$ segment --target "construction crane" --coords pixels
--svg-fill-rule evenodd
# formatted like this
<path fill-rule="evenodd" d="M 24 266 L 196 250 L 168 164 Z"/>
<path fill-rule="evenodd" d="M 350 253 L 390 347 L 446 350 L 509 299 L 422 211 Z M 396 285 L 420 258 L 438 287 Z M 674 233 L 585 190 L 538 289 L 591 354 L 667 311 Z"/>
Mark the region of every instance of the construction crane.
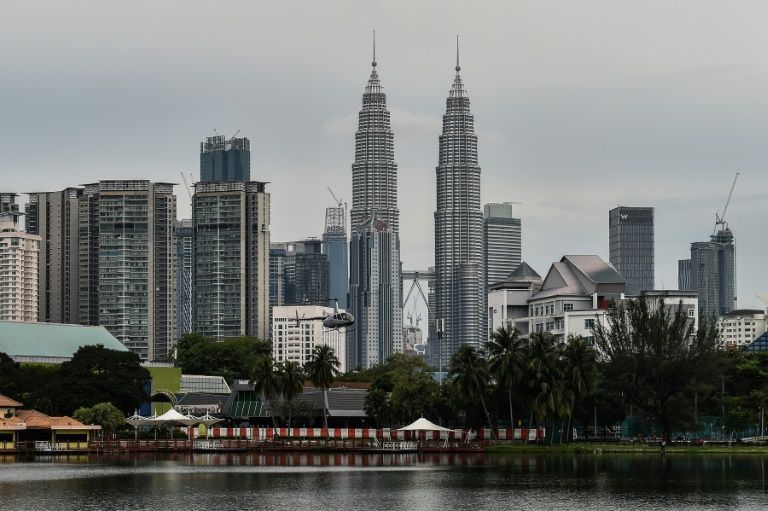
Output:
<path fill-rule="evenodd" d="M 191 172 L 189 176 L 190 178 L 190 182 L 188 182 L 186 177 L 183 172 L 184 171 L 180 171 L 181 176 L 184 184 L 185 189 L 187 192 L 190 198 L 191 201 L 192 199 L 192 195 L 190 183 L 193 180 Z"/>
<path fill-rule="evenodd" d="M 716 234 L 718 230 L 718 225 L 723 230 L 727 229 L 727 224 L 725 218 L 726 212 L 732 197 L 733 192 L 738 178 L 741 172 L 736 172 L 733 182 L 728 195 L 727 200 L 723 209 L 722 216 L 716 211 L 715 232 Z"/>
<path fill-rule="evenodd" d="M 341 199 L 337 198 L 337 197 L 333 191 L 330 187 L 331 186 L 326 186 L 335 202 L 337 203 L 339 208 L 341 208 L 344 203 L 343 203 Z"/>

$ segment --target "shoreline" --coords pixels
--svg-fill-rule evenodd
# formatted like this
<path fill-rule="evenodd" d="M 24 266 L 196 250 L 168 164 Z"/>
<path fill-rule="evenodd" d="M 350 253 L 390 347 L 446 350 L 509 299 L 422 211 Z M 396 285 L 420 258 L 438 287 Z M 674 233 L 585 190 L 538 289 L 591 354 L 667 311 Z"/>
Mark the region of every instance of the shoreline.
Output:
<path fill-rule="evenodd" d="M 666 446 L 663 451 L 660 445 L 620 445 L 607 443 L 603 444 L 574 443 L 568 444 L 545 446 L 530 444 L 499 444 L 487 447 L 484 451 L 489 454 L 497 454 L 532 453 L 543 454 L 547 453 L 554 454 L 735 454 L 768 455 L 768 446 L 749 446 L 734 444 L 733 446 L 721 445 L 688 446 L 676 445 Z"/>

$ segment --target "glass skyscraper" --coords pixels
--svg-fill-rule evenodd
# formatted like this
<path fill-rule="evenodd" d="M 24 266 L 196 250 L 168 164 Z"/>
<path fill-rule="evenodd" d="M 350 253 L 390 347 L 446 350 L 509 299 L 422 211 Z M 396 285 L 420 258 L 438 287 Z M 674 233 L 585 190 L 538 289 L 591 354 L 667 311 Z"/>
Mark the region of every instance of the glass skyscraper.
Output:
<path fill-rule="evenodd" d="M 237 181 L 250 181 L 250 144 L 248 138 L 234 138 L 228 139 L 224 136 L 219 135 L 211 137 L 207 137 L 205 142 L 201 142 L 200 161 L 200 182 Z"/>
<path fill-rule="evenodd" d="M 346 229 L 346 209 L 340 205 L 336 207 L 330 207 L 326 209 L 325 228 L 323 235 L 323 253 L 327 255 L 329 267 L 328 288 L 328 298 L 338 300 L 339 308 L 347 309 L 347 300 L 349 280 L 348 248 L 348 241 Z"/>
<path fill-rule="evenodd" d="M 732 231 L 727 227 L 712 234 L 709 242 L 695 242 L 691 244 L 690 275 L 690 285 L 692 289 L 698 291 L 700 316 L 720 316 L 727 313 L 736 308 L 736 286 L 734 237 Z"/>
<path fill-rule="evenodd" d="M 193 331 L 192 326 L 192 251 L 193 231 L 191 219 L 178 220 L 176 246 L 176 254 L 177 268 L 176 272 L 177 282 L 177 294 L 178 298 L 177 302 L 177 333 L 179 337 L 185 334 Z"/>
<path fill-rule="evenodd" d="M 486 286 L 500 282 L 506 279 L 521 263 L 521 219 L 513 216 L 513 203 L 490 203 L 485 204 L 483 218 L 484 235 L 483 239 L 486 277 Z"/>
<path fill-rule="evenodd" d="M 480 349 L 487 338 L 486 323 L 487 319 L 484 260 L 483 253 L 483 222 L 480 201 L 481 170 L 478 164 L 477 137 L 474 131 L 474 119 L 470 109 L 470 101 L 461 79 L 457 48 L 456 74 L 447 99 L 442 131 L 439 140 L 439 156 L 436 171 L 436 191 L 437 207 L 434 214 L 435 228 L 435 314 L 441 330 L 437 332 L 438 338 L 442 332 L 442 349 L 438 350 L 442 359 L 442 367 L 448 367 L 448 361 L 463 343 Z"/>
<path fill-rule="evenodd" d="M 375 48 L 370 77 L 364 91 L 355 140 L 355 160 L 352 166 L 352 190 L 349 299 L 349 308 L 357 323 L 348 338 L 347 359 L 349 368 L 363 367 L 367 368 L 385 360 L 394 353 L 402 351 L 403 329 L 401 299 L 399 228 L 399 211 L 397 207 L 397 165 L 394 158 L 394 140 L 386 97 L 376 72 Z"/>
<path fill-rule="evenodd" d="M 654 263 L 654 207 L 630 207 L 620 206 L 609 211 L 609 261 L 614 267 L 626 280 L 626 295 L 631 296 L 637 296 L 642 291 L 655 290 Z"/>

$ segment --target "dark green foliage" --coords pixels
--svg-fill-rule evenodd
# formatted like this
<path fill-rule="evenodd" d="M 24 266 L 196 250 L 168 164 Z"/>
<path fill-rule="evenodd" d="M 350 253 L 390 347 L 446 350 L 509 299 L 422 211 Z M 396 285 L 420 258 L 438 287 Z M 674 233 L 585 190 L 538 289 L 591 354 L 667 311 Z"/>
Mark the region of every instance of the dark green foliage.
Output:
<path fill-rule="evenodd" d="M 312 352 L 310 360 L 305 364 L 305 370 L 314 385 L 323 389 L 324 397 L 324 402 L 327 403 L 327 390 L 339 374 L 340 361 L 334 353 L 333 349 L 326 345 L 321 345 L 314 348 Z M 327 417 L 329 412 L 324 406 L 324 420 L 323 424 L 324 428 L 328 427 Z"/>
<path fill-rule="evenodd" d="M 78 350 L 70 361 L 61 364 L 56 379 L 58 384 L 49 392 L 55 408 L 63 413 L 69 414 L 79 407 L 88 407 L 105 402 L 110 402 L 124 414 L 131 414 L 138 408 L 140 403 L 149 400 L 146 390 L 151 374 L 141 366 L 139 356 L 130 352 L 123 352 L 106 349 L 102 346 L 84 346 Z"/>
<path fill-rule="evenodd" d="M 76 409 L 106 402 L 114 404 L 123 414 L 131 414 L 138 408 L 139 404 L 149 399 L 145 389 L 150 379 L 149 372 L 140 365 L 140 359 L 136 354 L 107 349 L 100 345 L 80 347 L 71 360 L 60 365 L 42 364 L 15 364 L 4 354 L 0 354 L 0 365 L 3 369 L 0 379 L 0 392 L 23 403 L 25 407 L 53 415 L 71 415 Z"/>
<path fill-rule="evenodd" d="M 613 304 L 607 314 L 608 326 L 596 322 L 595 339 L 604 364 L 605 383 L 617 389 L 623 394 L 625 402 L 638 408 L 654 420 L 658 428 L 666 437 L 676 428 L 686 428 L 692 425 L 694 400 L 691 391 L 695 386 L 709 383 L 718 376 L 711 371 L 716 364 L 718 334 L 713 322 L 703 319 L 697 332 L 693 332 L 693 327 L 681 305 L 672 312 L 661 301 L 658 308 L 651 310 L 644 298 Z"/>
<path fill-rule="evenodd" d="M 221 376 L 231 382 L 236 379 L 250 379 L 252 370 L 258 358 L 264 356 L 271 357 L 271 347 L 269 342 L 250 337 L 238 337 L 220 341 L 212 338 L 208 338 L 196 333 L 185 334 L 177 345 L 177 364 L 185 374 L 195 374 Z"/>
<path fill-rule="evenodd" d="M 79 408 L 73 413 L 73 418 L 85 424 L 93 424 L 101 426 L 103 432 L 108 434 L 114 432 L 125 423 L 124 415 L 121 411 L 109 402 L 97 404 L 89 408 L 85 407 Z"/>

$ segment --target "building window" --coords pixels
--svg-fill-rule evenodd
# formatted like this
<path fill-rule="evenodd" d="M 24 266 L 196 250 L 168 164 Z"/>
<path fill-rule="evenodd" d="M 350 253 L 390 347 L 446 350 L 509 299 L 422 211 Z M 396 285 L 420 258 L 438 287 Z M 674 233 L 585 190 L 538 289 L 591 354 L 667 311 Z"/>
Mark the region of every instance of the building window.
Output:
<path fill-rule="evenodd" d="M 595 320 L 593 319 L 585 319 L 584 322 L 584 328 L 587 329 L 593 329 L 595 324 Z"/>
<path fill-rule="evenodd" d="M 695 317 L 695 310 L 693 309 L 689 309 L 688 312 L 688 317 L 691 318 Z"/>
<path fill-rule="evenodd" d="M 573 311 L 574 309 L 573 303 L 564 303 L 563 306 L 563 310 L 566 311 Z"/>

